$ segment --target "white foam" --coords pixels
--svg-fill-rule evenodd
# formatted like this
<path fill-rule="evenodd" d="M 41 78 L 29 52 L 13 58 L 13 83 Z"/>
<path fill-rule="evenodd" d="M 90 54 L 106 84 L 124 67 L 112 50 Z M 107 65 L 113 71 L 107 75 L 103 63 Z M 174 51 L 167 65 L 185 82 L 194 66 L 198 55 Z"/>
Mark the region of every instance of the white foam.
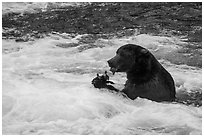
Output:
<path fill-rule="evenodd" d="M 71 42 L 73 39 L 64 39 L 56 35 L 57 39 L 52 37 L 48 37 L 34 42 L 18 43 L 11 41 L 3 42 L 3 47 L 11 47 L 14 43 L 22 49 L 19 51 L 13 51 L 9 48 L 10 52 L 4 53 L 2 57 L 3 61 L 3 124 L 3 134 L 201 134 L 201 122 L 202 118 L 201 107 L 186 106 L 181 104 L 165 103 L 158 103 L 145 99 L 140 99 L 132 100 L 123 98 L 121 95 L 110 92 L 104 89 L 98 90 L 91 85 L 91 81 L 95 76 L 98 69 L 102 72 L 109 69 L 106 61 L 110 58 L 115 55 L 116 49 L 126 43 L 136 43 L 135 39 L 140 42 L 144 35 L 127 38 L 105 40 L 101 39 L 95 43 L 106 46 L 102 48 L 94 48 L 79 52 L 76 47 L 64 48 L 57 47 L 55 43 Z M 201 70 L 188 67 L 177 66 L 169 64 L 165 64 L 164 60 L 165 67 L 171 72 L 177 84 L 180 83 L 189 91 L 194 88 L 201 88 Z M 126 77 L 122 72 L 110 77 L 118 87 L 123 88 Z M 156 41 L 161 45 L 168 39 L 172 45 L 179 46 L 170 38 L 152 37 L 153 43 Z M 147 45 L 148 48 L 153 49 L 155 45 L 149 45 L 150 41 L 143 41 L 143 45 Z M 151 36 L 147 37 L 151 40 Z M 157 48 L 166 46 L 158 46 Z"/>
<path fill-rule="evenodd" d="M 53 3 L 47 2 L 3 2 L 2 5 L 2 13 L 4 14 L 12 12 L 15 13 L 35 13 L 40 11 L 44 11 L 54 9 L 61 8 L 69 6 L 77 6 L 85 4 L 86 3 L 74 2 L 57 2 Z"/>

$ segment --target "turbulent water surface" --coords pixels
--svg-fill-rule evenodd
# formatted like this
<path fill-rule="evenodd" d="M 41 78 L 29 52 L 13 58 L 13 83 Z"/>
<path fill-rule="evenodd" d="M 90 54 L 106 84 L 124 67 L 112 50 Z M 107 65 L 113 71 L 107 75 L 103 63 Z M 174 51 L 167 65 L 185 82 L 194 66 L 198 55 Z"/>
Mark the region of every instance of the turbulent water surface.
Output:
<path fill-rule="evenodd" d="M 143 35 L 134 36 L 127 38 L 105 40 L 101 39 L 96 41 L 95 44 L 102 47 L 98 47 L 82 50 L 89 45 L 80 45 L 76 47 L 69 47 L 70 43 L 76 43 L 80 36 L 65 39 L 56 35 L 51 35 L 43 39 L 24 43 L 17 43 L 11 40 L 3 40 L 3 133 L 6 134 L 98 134 L 201 134 L 201 107 L 197 107 L 171 103 L 158 103 L 143 99 L 130 100 L 122 97 L 121 95 L 104 90 L 95 89 L 91 84 L 91 80 L 95 77 L 97 72 L 101 73 L 109 69 L 106 61 L 114 55 L 117 48 L 126 43 L 132 43 L 139 44 L 146 47 L 155 52 L 166 51 L 165 54 L 170 54 L 179 49 L 182 42 L 177 39 L 151 36 L 142 34 Z M 163 59 L 160 61 L 173 76 L 177 86 L 177 92 L 194 92 L 201 91 L 201 69 L 194 67 L 190 67 L 186 65 L 174 65 Z M 116 87 L 122 88 L 127 77 L 122 72 L 110 77 L 116 83 Z M 64 48 L 56 45 L 68 45 Z M 152 41 L 143 41 L 147 39 Z"/>
<path fill-rule="evenodd" d="M 196 61 L 191 61 L 194 55 L 189 54 L 179 53 L 187 43 L 176 37 L 170 37 L 154 36 L 145 34 L 135 35 L 127 37 L 106 39 L 97 39 L 92 45 L 78 42 L 84 37 L 90 36 L 88 34 L 72 36 L 68 34 L 50 34 L 43 38 L 25 42 L 15 42 L 15 40 L 4 39 L 2 42 L 3 52 L 2 58 L 3 62 L 2 78 L 3 88 L 2 98 L 3 102 L 2 117 L 2 126 L 3 134 L 172 134 L 202 134 L 202 107 L 194 105 L 187 105 L 180 103 L 159 103 L 145 99 L 139 98 L 132 100 L 125 98 L 121 95 L 104 89 L 97 89 L 92 86 L 91 81 L 96 75 L 96 73 L 102 73 L 109 68 L 106 61 L 115 55 L 115 51 L 121 46 L 128 43 L 138 44 L 147 48 L 158 58 L 160 63 L 171 73 L 175 81 L 177 94 L 188 93 L 202 93 L 202 80 L 201 76 L 202 72 L 201 68 L 194 65 L 189 66 L 187 63 L 192 62 L 196 65 Z M 115 82 L 115 87 L 122 89 L 126 80 L 126 74 L 122 73 L 117 73 L 113 76 L 109 71 L 110 79 Z"/>

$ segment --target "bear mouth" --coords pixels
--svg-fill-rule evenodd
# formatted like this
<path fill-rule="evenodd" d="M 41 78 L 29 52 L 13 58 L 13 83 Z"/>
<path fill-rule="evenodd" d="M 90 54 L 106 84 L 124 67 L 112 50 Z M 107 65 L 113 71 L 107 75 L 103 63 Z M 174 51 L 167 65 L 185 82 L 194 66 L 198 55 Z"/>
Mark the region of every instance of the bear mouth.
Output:
<path fill-rule="evenodd" d="M 117 72 L 118 70 L 118 69 L 114 67 L 111 67 L 110 70 L 114 76 L 115 72 Z"/>

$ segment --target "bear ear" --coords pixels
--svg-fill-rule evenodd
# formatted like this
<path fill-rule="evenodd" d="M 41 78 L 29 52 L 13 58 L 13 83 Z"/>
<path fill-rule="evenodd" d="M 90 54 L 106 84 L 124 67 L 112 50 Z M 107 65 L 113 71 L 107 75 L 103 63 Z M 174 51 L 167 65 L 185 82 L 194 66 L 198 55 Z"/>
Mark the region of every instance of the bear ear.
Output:
<path fill-rule="evenodd" d="M 149 55 L 149 51 L 146 49 L 141 49 L 141 52 L 140 50 L 142 57 L 143 55 L 148 56 Z"/>
<path fill-rule="evenodd" d="M 141 53 L 146 54 L 148 53 L 148 50 L 146 49 L 141 49 Z"/>

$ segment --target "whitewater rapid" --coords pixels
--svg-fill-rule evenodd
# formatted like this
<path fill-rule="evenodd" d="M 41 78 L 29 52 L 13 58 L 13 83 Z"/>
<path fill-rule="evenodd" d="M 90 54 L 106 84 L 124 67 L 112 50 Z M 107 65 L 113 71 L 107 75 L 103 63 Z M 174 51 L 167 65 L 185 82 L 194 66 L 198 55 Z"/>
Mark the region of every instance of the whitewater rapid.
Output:
<path fill-rule="evenodd" d="M 109 68 L 106 61 L 115 55 L 115 51 L 124 44 L 129 43 L 138 44 L 145 47 L 163 57 L 179 49 L 184 42 L 177 38 L 154 36 L 143 34 L 129 37 L 105 39 L 99 39 L 94 43 L 95 47 L 92 47 L 88 44 L 78 44 L 78 46 L 69 46 L 79 42 L 79 40 L 83 35 L 79 35 L 74 38 L 65 33 L 66 37 L 59 35 L 51 34 L 44 38 L 33 41 L 25 42 L 16 42 L 13 40 L 2 40 L 3 53 L 2 58 L 2 84 L 3 88 L 2 99 L 2 128 L 3 134 L 124 134 L 202 134 L 202 108 L 176 103 L 159 103 L 144 99 L 139 98 L 135 100 L 125 98 L 119 94 L 111 92 L 106 89 L 97 89 L 92 86 L 91 81 L 96 75 L 96 73 L 102 73 Z M 177 92 L 202 92 L 202 70 L 196 67 L 184 65 L 175 65 L 163 58 L 159 60 L 162 64 L 172 75 L 175 81 Z M 126 80 L 126 75 L 123 73 L 117 73 L 113 76 L 109 71 L 110 80 L 114 81 L 117 88 L 122 89 Z"/>

